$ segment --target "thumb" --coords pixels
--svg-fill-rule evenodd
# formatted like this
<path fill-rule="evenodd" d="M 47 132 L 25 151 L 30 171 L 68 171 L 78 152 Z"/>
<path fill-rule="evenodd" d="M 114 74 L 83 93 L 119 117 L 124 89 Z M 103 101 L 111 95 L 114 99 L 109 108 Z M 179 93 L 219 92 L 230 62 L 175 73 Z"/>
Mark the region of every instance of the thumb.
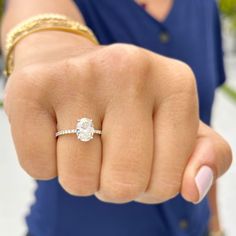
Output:
<path fill-rule="evenodd" d="M 230 147 L 228 143 L 219 135 L 215 132 L 209 127 L 201 122 L 199 128 L 197 142 L 195 149 L 186 167 L 183 177 L 181 192 L 182 195 L 185 200 L 192 202 L 196 204 L 202 201 L 208 192 L 215 180 L 226 172 L 230 166 L 232 161 L 232 152 Z"/>

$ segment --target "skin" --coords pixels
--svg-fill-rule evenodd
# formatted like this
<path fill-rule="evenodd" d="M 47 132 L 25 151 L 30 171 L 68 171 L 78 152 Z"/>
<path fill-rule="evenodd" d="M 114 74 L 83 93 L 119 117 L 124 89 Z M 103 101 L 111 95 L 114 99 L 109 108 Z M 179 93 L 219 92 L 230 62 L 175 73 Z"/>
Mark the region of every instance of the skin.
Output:
<path fill-rule="evenodd" d="M 170 12 L 174 2 L 173 0 L 137 0 L 137 4 L 138 3 L 144 6 L 145 6 L 145 10 L 151 15 L 159 21 L 164 21 L 167 17 L 169 13 Z M 219 217 L 219 213 L 217 201 L 217 184 L 214 184 L 211 189 L 208 195 L 209 197 L 209 201 L 211 212 L 211 217 L 210 221 L 209 226 L 210 231 L 214 232 L 218 232 L 221 231 L 221 226 Z"/>
<path fill-rule="evenodd" d="M 5 110 L 8 116 L 20 164 L 28 174 L 37 179 L 48 180 L 57 176 L 62 187 L 69 193 L 76 196 L 85 196 L 94 195 L 102 201 L 117 203 L 136 201 L 149 204 L 167 201 L 180 193 L 188 201 L 197 202 L 200 198 L 194 177 L 202 166 L 207 165 L 213 170 L 215 179 L 222 175 L 229 167 L 231 162 L 231 149 L 225 140 L 211 129 L 199 121 L 197 93 L 194 74 L 187 65 L 179 61 L 167 58 L 135 46 L 123 44 L 117 44 L 106 46 L 98 46 L 91 44 L 88 40 L 73 34 L 62 32 L 46 31 L 29 35 L 17 45 L 15 52 L 15 70 L 8 80 L 4 102 Z M 55 12 L 67 15 L 82 22 L 81 14 L 71 0 L 51 0 L 42 5 L 36 0 L 27 1 L 27 5 L 21 0 L 11 0 L 3 22 L 2 35 L 3 43 L 8 30 L 21 20 L 43 12 Z M 55 131 L 63 129 L 74 128 L 76 120 L 81 117 L 88 117 L 93 119 L 96 129 L 102 129 L 102 136 L 96 135 L 93 141 L 86 143 L 79 142 L 74 134 L 55 139 Z"/>

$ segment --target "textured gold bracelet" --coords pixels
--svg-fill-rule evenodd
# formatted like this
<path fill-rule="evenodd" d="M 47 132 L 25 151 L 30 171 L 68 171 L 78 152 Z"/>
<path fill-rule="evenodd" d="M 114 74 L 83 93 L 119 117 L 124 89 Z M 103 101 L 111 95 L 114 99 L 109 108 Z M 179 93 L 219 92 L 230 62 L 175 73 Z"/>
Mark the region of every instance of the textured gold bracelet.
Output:
<path fill-rule="evenodd" d="M 95 44 L 99 44 L 95 36 L 91 30 L 87 27 L 78 22 L 71 19 L 66 16 L 57 14 L 52 14 L 42 14 L 34 16 L 18 24 L 7 34 L 6 41 L 5 51 L 6 56 L 5 61 L 5 68 L 4 72 L 5 76 L 9 76 L 12 72 L 14 67 L 14 58 L 13 53 L 14 49 L 18 42 L 27 36 L 35 32 L 50 30 L 62 31 L 67 32 L 73 33 L 84 37 L 91 41 L 91 42 Z"/>

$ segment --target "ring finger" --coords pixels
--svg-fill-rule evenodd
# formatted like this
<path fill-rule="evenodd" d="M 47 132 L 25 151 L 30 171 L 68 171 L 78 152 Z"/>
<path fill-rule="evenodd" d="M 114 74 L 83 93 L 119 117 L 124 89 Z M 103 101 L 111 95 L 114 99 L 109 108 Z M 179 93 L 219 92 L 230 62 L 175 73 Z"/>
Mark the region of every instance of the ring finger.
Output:
<path fill-rule="evenodd" d="M 79 141 L 76 134 L 69 134 L 58 137 L 57 146 L 57 155 L 58 171 L 59 181 L 61 185 L 66 191 L 72 195 L 79 196 L 88 196 L 94 194 L 98 190 L 99 184 L 99 179 L 101 164 L 101 137 L 95 133 L 93 139 L 87 142 Z M 76 121 L 80 118 L 86 117 L 93 120 L 94 126 L 97 129 L 101 130 L 101 120 L 95 108 L 93 110 L 91 106 L 86 106 L 80 107 L 80 102 L 75 103 L 71 103 L 70 106 L 65 106 L 65 109 L 58 110 L 58 127 L 60 130 L 75 129 Z M 78 109 L 73 109 L 76 107 Z"/>

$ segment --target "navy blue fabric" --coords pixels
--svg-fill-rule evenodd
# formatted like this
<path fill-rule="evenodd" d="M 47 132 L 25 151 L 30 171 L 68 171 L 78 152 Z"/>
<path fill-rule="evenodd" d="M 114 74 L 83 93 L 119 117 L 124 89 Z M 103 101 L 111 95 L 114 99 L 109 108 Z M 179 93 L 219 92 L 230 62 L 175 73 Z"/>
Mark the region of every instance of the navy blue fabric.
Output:
<path fill-rule="evenodd" d="M 202 120 L 209 124 L 215 88 L 224 82 L 225 78 L 222 54 L 219 17 L 215 0 L 175 0 L 174 5 L 167 19 L 162 23 L 157 21 L 132 0 L 76 0 L 78 5 L 89 27 L 91 27 L 102 44 L 108 44 L 119 42 L 134 44 L 164 55 L 184 61 L 192 68 L 196 75 L 200 102 L 200 115 Z M 57 179 L 50 181 L 38 181 L 38 187 L 36 193 L 36 200 L 27 219 L 27 224 L 32 235 L 37 236 L 91 236 L 95 235 L 102 236 L 202 236 L 207 228 L 209 213 L 207 199 L 198 205 L 194 205 L 185 201 L 179 196 L 165 203 L 157 205 L 145 205 L 133 202 L 128 204 L 119 205 L 102 203 L 94 197 L 82 198 L 73 197 L 66 193 L 59 185 Z M 159 37 L 164 33 L 169 36 L 168 42 L 163 42 Z M 188 223 L 186 227 L 181 227 L 181 220 Z"/>

